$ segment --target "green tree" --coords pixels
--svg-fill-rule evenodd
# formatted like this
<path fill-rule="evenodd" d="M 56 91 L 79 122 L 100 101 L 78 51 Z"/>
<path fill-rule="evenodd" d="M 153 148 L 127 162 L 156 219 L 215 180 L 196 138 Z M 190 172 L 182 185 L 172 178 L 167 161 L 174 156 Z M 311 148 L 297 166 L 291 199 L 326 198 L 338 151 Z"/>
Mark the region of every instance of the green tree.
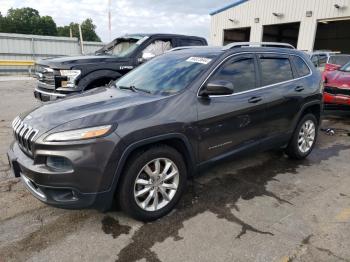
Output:
<path fill-rule="evenodd" d="M 5 32 L 14 33 L 31 34 L 35 33 L 35 31 L 38 25 L 40 18 L 39 12 L 37 10 L 27 7 L 26 8 L 12 9 L 14 8 L 9 9 L 6 17 L 5 20 L 4 28 Z"/>
<path fill-rule="evenodd" d="M 0 32 L 15 33 L 28 34 L 49 35 L 53 35 L 53 36 L 57 35 L 57 29 L 56 24 L 53 19 L 49 16 L 45 16 L 41 17 L 38 11 L 31 8 L 27 7 L 25 8 L 13 9 L 9 9 L 6 17 L 1 16 L 0 21 Z"/>
<path fill-rule="evenodd" d="M 96 27 L 93 23 L 92 19 L 88 18 L 82 22 L 81 27 L 84 42 L 85 41 L 101 41 L 100 37 L 97 35 L 96 30 L 95 32 Z M 59 27 L 57 29 L 57 35 L 60 36 L 64 36 L 69 37 L 70 35 L 70 28 L 72 31 L 72 36 L 75 37 L 80 38 L 79 31 L 79 25 L 80 24 L 71 22 L 69 26 L 65 26 Z"/>
<path fill-rule="evenodd" d="M 79 27 L 78 23 L 74 23 L 72 21 L 69 25 L 60 27 L 57 28 L 58 33 L 56 34 L 59 36 L 69 37 L 70 35 L 70 28 L 72 31 L 72 36 L 75 37 L 79 38 Z"/>
<path fill-rule="evenodd" d="M 0 32 L 3 32 L 3 29 L 4 17 L 3 18 L 1 11 L 0 14 Z"/>
<path fill-rule="evenodd" d="M 42 16 L 39 21 L 36 29 L 35 32 L 34 30 L 35 34 L 52 36 L 56 36 L 57 34 L 57 28 L 56 24 L 52 18 L 51 16 Z"/>
<path fill-rule="evenodd" d="M 73 37 L 79 38 L 79 24 L 72 22 L 69 25 L 58 27 L 51 16 L 40 16 L 39 12 L 33 8 L 25 7 L 26 8 L 9 9 L 6 16 L 3 16 L 0 12 L 0 32 L 10 33 L 33 34 L 41 35 L 58 36 L 63 36 L 70 37 L 70 30 L 71 28 Z M 91 18 L 87 18 L 87 19 L 83 21 L 81 25 L 83 37 L 84 41 L 101 41 L 95 30 L 96 30 L 96 25 L 94 25 Z"/>
<path fill-rule="evenodd" d="M 95 32 L 96 27 L 93 23 L 92 19 L 90 18 L 89 18 L 82 22 L 81 27 L 84 41 L 95 41 L 100 42 L 101 40 L 99 36 L 97 35 L 96 30 Z"/>

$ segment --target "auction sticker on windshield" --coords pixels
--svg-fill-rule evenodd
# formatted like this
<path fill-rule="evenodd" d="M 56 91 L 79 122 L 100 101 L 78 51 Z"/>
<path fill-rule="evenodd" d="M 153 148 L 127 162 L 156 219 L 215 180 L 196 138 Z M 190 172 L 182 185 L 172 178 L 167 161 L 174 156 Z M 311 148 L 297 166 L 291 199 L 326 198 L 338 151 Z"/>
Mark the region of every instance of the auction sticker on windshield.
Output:
<path fill-rule="evenodd" d="M 189 58 L 185 61 L 190 62 L 197 63 L 206 64 L 210 63 L 212 59 L 207 58 L 203 57 L 191 57 Z"/>

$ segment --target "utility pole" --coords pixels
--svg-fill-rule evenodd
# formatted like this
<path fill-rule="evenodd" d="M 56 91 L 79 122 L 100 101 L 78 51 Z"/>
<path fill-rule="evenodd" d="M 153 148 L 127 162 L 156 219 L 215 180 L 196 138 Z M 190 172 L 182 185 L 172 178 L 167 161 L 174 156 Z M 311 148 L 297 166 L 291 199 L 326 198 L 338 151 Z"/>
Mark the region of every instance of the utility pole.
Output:
<path fill-rule="evenodd" d="M 109 41 L 111 41 L 111 31 L 112 27 L 111 22 L 111 0 L 108 0 L 108 20 L 109 36 Z"/>
<path fill-rule="evenodd" d="M 79 30 L 80 39 L 81 53 L 84 54 L 84 50 L 83 39 L 82 33 L 81 26 L 82 25 L 78 24 Z"/>
<path fill-rule="evenodd" d="M 71 27 L 69 28 L 70 32 L 70 38 L 74 37 L 73 36 L 72 32 L 72 28 Z"/>

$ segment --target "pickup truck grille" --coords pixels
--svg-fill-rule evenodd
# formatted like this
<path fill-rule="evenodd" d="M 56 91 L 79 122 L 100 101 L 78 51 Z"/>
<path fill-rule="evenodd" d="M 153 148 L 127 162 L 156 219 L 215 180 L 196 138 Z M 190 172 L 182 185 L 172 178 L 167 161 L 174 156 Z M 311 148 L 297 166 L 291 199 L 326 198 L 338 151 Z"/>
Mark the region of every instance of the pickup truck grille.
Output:
<path fill-rule="evenodd" d="M 350 88 L 347 89 L 334 87 L 326 86 L 325 85 L 324 92 L 334 95 L 345 95 L 350 96 Z"/>
<path fill-rule="evenodd" d="M 32 151 L 33 147 L 33 142 L 35 138 L 39 131 L 24 123 L 20 118 L 21 117 L 17 117 L 13 120 L 12 125 L 13 130 L 14 134 L 14 137 L 17 142 L 22 150 L 23 151 L 31 156 L 33 155 Z"/>
<path fill-rule="evenodd" d="M 52 86 L 54 89 L 55 83 L 55 78 L 53 69 L 39 65 L 36 65 L 35 68 L 35 75 L 36 77 L 39 81 L 40 82 L 49 87 Z"/>

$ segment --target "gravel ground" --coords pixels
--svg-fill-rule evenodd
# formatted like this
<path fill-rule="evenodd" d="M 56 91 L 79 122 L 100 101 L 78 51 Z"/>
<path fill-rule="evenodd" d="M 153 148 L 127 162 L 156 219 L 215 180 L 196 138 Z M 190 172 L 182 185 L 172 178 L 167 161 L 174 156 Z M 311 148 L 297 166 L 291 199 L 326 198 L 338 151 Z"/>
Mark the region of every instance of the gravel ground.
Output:
<path fill-rule="evenodd" d="M 323 123 L 324 128 L 335 128 L 335 136 L 330 136 L 321 131 L 317 147 L 305 161 L 291 161 L 279 152 L 261 153 L 223 163 L 207 171 L 193 181 L 189 182 L 187 192 L 175 211 L 166 217 L 152 223 L 140 223 L 117 211 L 102 213 L 92 210 L 71 211 L 54 208 L 41 203 L 29 194 L 18 180 L 11 177 L 5 153 L 12 139 L 10 125 L 13 118 L 18 114 L 39 105 L 33 97 L 32 93 L 35 83 L 32 79 L 17 81 L 0 81 L 0 261 L 175 261 L 350 261 L 350 162 L 350 114 L 328 114 Z"/>

